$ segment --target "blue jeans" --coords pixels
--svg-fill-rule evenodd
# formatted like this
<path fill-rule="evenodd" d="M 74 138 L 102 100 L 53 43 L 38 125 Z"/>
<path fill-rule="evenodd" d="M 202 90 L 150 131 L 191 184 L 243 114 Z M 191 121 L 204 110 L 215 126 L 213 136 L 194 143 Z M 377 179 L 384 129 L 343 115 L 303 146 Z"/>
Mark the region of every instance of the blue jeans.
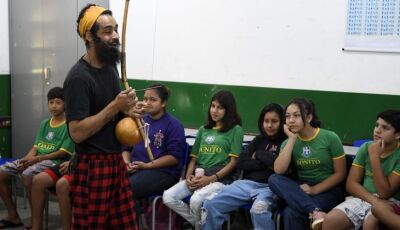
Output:
<path fill-rule="evenodd" d="M 148 170 L 140 170 L 134 173 L 129 176 L 129 181 L 132 189 L 133 199 L 139 200 L 150 196 L 157 195 L 162 195 L 163 191 L 168 189 L 178 182 L 178 179 L 174 176 L 162 171 L 155 169 Z"/>
<path fill-rule="evenodd" d="M 204 201 L 201 217 L 202 229 L 211 230 L 221 229 L 223 224 L 228 218 L 229 212 L 235 210 L 241 206 L 252 203 L 250 211 L 253 224 L 255 230 L 268 229 L 274 230 L 275 226 L 272 217 L 272 210 L 276 204 L 277 197 L 272 192 L 266 183 L 260 183 L 249 180 L 239 180 L 234 182 L 230 185 L 224 187 L 213 199 Z"/>
<path fill-rule="evenodd" d="M 272 191 L 285 201 L 287 205 L 284 209 L 283 215 L 284 223 L 284 229 L 308 229 L 310 222 L 309 217 L 309 213 L 312 213 L 316 208 L 320 208 L 322 211 L 327 212 L 329 211 L 342 201 L 343 197 L 341 188 L 337 186 L 319 194 L 312 196 L 307 195 L 299 186 L 299 183 L 285 176 L 274 174 L 269 177 L 268 183 Z M 313 184 L 306 183 L 312 186 Z"/>

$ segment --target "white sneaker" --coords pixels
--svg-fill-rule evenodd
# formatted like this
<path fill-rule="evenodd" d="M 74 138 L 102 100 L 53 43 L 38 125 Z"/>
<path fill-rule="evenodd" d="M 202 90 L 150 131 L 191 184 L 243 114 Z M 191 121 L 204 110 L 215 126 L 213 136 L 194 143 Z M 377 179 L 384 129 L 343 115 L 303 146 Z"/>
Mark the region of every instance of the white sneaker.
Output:
<path fill-rule="evenodd" d="M 327 214 L 321 211 L 314 211 L 314 212 L 311 216 L 310 214 L 311 224 L 311 229 L 314 230 L 321 230 L 325 215 Z"/>

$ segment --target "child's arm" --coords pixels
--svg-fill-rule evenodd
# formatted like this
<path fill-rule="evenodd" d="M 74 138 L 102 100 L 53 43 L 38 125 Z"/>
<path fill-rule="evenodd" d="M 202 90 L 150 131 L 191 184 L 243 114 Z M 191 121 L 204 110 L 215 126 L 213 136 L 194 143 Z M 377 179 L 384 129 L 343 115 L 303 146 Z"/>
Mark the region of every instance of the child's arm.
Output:
<path fill-rule="evenodd" d="M 287 171 L 289 167 L 291 161 L 293 149 L 295 143 L 297 139 L 298 135 L 291 132 L 286 124 L 284 126 L 284 131 L 285 133 L 288 137 L 287 142 L 283 149 L 280 152 L 274 163 L 274 169 L 275 173 L 280 174 L 285 174 Z"/>
<path fill-rule="evenodd" d="M 37 153 L 37 148 L 36 147 L 32 147 L 28 152 L 22 159 L 28 158 L 36 155 Z"/>
<path fill-rule="evenodd" d="M 353 196 L 361 199 L 371 204 L 372 204 L 379 199 L 378 198 L 369 192 L 363 187 L 362 183 L 364 175 L 364 168 L 360 167 L 361 166 L 356 166 L 353 164 L 350 170 L 346 183 L 346 188 L 347 192 Z"/>
<path fill-rule="evenodd" d="M 211 183 L 216 182 L 217 182 L 224 177 L 230 174 L 236 167 L 237 157 L 230 157 L 230 162 L 221 169 L 216 173 L 213 175 L 207 176 L 203 176 L 200 178 L 199 179 L 195 178 L 196 187 L 199 188 L 201 188 Z"/>
<path fill-rule="evenodd" d="M 197 158 L 195 157 L 191 157 L 190 161 L 188 165 L 185 178 L 186 180 L 186 185 L 187 185 L 189 189 L 195 189 L 196 187 L 195 183 L 191 180 L 194 178 L 193 172 L 194 173 L 196 162 Z"/>
<path fill-rule="evenodd" d="M 58 150 L 56 151 L 48 154 L 40 155 L 28 155 L 22 159 L 21 158 L 21 163 L 25 166 L 23 167 L 27 167 L 40 162 L 44 160 L 51 160 L 55 159 L 64 158 L 70 154 L 63 150 Z"/>
<path fill-rule="evenodd" d="M 383 173 L 380 158 L 380 153 L 384 150 L 384 145 L 381 140 L 373 143 L 369 146 L 368 151 L 371 165 L 371 169 L 373 176 L 373 181 L 378 193 L 379 197 L 382 199 L 389 199 L 398 189 L 400 185 L 400 176 L 393 173 L 390 173 L 387 178 Z"/>
<path fill-rule="evenodd" d="M 56 151 L 48 154 L 42 155 L 38 155 L 37 158 L 38 156 L 40 160 L 38 161 L 49 160 L 58 159 L 67 157 L 69 154 L 69 153 L 63 150 L 58 150 Z"/>
<path fill-rule="evenodd" d="M 152 161 L 147 162 L 147 163 L 139 161 L 138 162 L 134 161 L 134 162 L 137 167 L 137 169 L 155 169 L 160 168 L 171 167 L 178 164 L 178 162 L 176 158 L 174 156 L 170 155 L 166 155 L 161 157 L 160 157 Z"/>
<path fill-rule="evenodd" d="M 128 151 L 123 151 L 122 154 L 123 159 L 126 164 L 127 164 L 131 163 L 130 154 L 130 152 Z"/>
<path fill-rule="evenodd" d="M 372 210 L 373 215 L 376 217 L 384 224 L 390 229 L 399 229 L 400 223 L 400 218 L 399 214 L 396 214 L 392 205 L 389 203 L 385 201 L 379 201 L 374 204 Z"/>
<path fill-rule="evenodd" d="M 333 174 L 321 182 L 315 185 L 310 187 L 309 195 L 315 195 L 323 192 L 337 185 L 344 180 L 344 179 L 346 175 L 346 165 L 345 156 L 333 160 L 333 164 L 334 170 Z"/>
<path fill-rule="evenodd" d="M 265 167 L 260 160 L 257 160 L 256 157 L 255 141 L 256 137 L 239 156 L 238 160 L 237 161 L 237 168 L 245 171 L 250 172 L 264 169 Z"/>
<path fill-rule="evenodd" d="M 215 177 L 216 180 L 215 181 L 219 181 L 218 180 L 223 178 L 228 175 L 235 170 L 236 167 L 237 157 L 230 157 L 230 162 L 221 169 L 218 172 L 211 176 L 211 177 Z M 210 181 L 213 182 L 215 182 L 214 181 Z"/>
<path fill-rule="evenodd" d="M 193 175 L 196 163 L 197 158 L 193 157 L 191 157 L 186 172 L 186 177 L 184 178 L 188 178 Z"/>

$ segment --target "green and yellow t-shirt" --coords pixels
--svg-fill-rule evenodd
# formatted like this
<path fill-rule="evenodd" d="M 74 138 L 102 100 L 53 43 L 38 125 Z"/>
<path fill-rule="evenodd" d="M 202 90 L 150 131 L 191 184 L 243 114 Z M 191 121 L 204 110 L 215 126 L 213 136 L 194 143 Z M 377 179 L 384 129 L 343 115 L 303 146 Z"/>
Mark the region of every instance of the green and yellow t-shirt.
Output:
<path fill-rule="evenodd" d="M 334 169 L 333 164 L 333 160 L 345 157 L 343 146 L 340 139 L 337 134 L 331 131 L 319 128 L 318 127 L 316 134 L 308 140 L 303 139 L 299 137 L 295 142 L 292 155 L 292 160 L 296 167 L 299 179 L 305 182 L 319 183 L 334 173 Z M 282 144 L 281 148 L 282 150 L 287 143 L 286 139 Z"/>
<path fill-rule="evenodd" d="M 48 154 L 59 150 L 63 150 L 71 155 L 74 151 L 74 144 L 70 138 L 67 128 L 67 125 L 65 121 L 62 123 L 56 126 L 51 125 L 52 119 L 47 119 L 41 122 L 40 127 L 35 139 L 34 145 L 37 149 L 37 155 L 43 155 Z M 65 160 L 59 159 L 54 159 L 53 162 L 58 165 Z"/>
<path fill-rule="evenodd" d="M 364 169 L 364 173 L 363 186 L 368 192 L 373 193 L 377 193 L 377 190 L 374 184 L 373 179 L 373 174 L 371 168 L 371 164 L 368 152 L 368 147 L 374 142 L 370 141 L 372 142 L 367 142 L 362 145 L 358 151 L 352 165 Z M 386 178 L 390 173 L 393 173 L 400 177 L 400 148 L 397 148 L 394 152 L 389 155 L 380 158 L 382 170 Z M 393 197 L 398 200 L 400 200 L 400 192 L 397 192 Z"/>
<path fill-rule="evenodd" d="M 224 133 L 219 132 L 218 129 L 205 129 L 203 125 L 198 131 L 195 142 L 192 149 L 191 153 L 191 157 L 197 157 L 196 164 L 200 167 L 206 169 L 218 165 L 225 165 L 229 163 L 229 157 L 238 157 L 240 153 L 242 148 L 243 136 L 243 130 L 241 126 L 237 125 L 228 131 Z"/>

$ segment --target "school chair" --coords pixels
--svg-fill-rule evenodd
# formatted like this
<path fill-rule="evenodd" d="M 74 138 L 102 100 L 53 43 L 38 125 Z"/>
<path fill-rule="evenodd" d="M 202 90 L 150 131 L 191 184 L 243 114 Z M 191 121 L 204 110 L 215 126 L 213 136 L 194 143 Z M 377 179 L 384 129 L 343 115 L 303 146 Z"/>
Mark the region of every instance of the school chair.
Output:
<path fill-rule="evenodd" d="M 157 195 L 153 196 L 147 198 L 152 201 L 152 210 L 151 208 L 152 218 L 151 229 L 154 230 L 155 230 L 156 222 L 156 205 L 158 200 L 162 199 L 162 194 Z M 189 161 L 190 150 L 190 146 L 186 141 L 185 146 L 184 157 L 181 171 L 180 176 L 181 179 L 184 178 L 186 171 L 187 165 Z M 168 213 L 169 219 L 168 223 L 169 229 L 172 229 L 172 212 L 169 208 L 169 215 Z M 188 137 L 186 138 L 190 138 L 192 137 Z"/>
<path fill-rule="evenodd" d="M 355 147 L 359 147 L 366 142 L 371 141 L 373 140 L 371 139 L 359 139 L 361 140 L 356 140 L 353 142 L 353 146 Z"/>

